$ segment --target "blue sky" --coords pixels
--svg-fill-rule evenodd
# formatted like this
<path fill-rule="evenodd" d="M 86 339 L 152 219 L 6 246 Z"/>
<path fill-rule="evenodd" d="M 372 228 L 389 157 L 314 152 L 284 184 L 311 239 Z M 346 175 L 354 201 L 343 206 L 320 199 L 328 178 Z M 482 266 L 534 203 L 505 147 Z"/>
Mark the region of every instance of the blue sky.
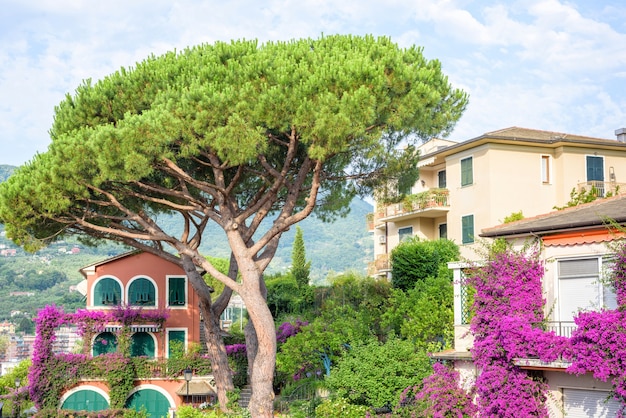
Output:
<path fill-rule="evenodd" d="M 471 99 L 466 112 L 449 138 L 458 141 L 470 139 L 490 131 L 516 126 L 614 139 L 614 130 L 626 126 L 626 4 L 621 0 L 524 0 L 439 0 L 310 0 L 239 0 L 221 1 L 167 0 L 108 0 L 104 2 L 81 0 L 3 0 L 0 14 L 0 164 L 20 165 L 47 149 L 55 106 L 86 78 L 97 80 L 122 67 L 130 67 L 148 56 L 201 43 L 235 39 L 284 40 L 338 33 L 386 35 L 403 47 L 415 44 L 423 47 L 426 58 L 440 60 L 444 71 L 453 85 L 468 92 Z"/>

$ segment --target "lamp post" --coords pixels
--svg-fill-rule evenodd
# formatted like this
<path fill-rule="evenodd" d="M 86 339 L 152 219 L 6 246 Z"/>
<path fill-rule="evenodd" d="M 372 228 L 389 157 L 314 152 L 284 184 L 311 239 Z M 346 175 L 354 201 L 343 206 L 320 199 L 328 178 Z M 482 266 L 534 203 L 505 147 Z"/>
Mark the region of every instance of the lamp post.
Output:
<path fill-rule="evenodd" d="M 186 382 L 186 392 L 187 392 L 186 397 L 186 401 L 188 404 L 189 398 L 189 382 L 191 381 L 193 373 L 191 369 L 188 366 L 184 371 L 184 378 Z"/>
<path fill-rule="evenodd" d="M 18 393 L 20 385 L 21 385 L 21 381 L 19 377 L 16 377 L 14 382 L 15 384 L 15 395 L 13 408 L 14 410 L 14 416 L 17 417 L 19 416 L 19 398 L 18 400 L 19 395 Z"/>

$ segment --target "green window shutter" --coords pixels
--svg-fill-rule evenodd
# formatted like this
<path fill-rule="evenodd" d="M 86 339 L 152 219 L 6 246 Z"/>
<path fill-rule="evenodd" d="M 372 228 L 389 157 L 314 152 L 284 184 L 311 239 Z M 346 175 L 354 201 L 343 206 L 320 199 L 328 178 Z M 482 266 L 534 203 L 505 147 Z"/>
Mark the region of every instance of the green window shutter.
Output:
<path fill-rule="evenodd" d="M 168 287 L 169 291 L 168 300 L 168 306 L 182 306 L 186 304 L 185 295 L 185 277 L 168 277 Z"/>
<path fill-rule="evenodd" d="M 474 243 L 474 215 L 462 216 L 462 243 L 465 244 Z"/>
<path fill-rule="evenodd" d="M 94 291 L 94 295 L 93 306 L 102 306 L 119 305 L 121 301 L 121 288 L 119 284 L 113 279 L 109 278 L 105 278 L 98 281 L 95 286 Z"/>
<path fill-rule="evenodd" d="M 149 333 L 143 332 L 137 332 L 132 335 L 131 340 L 131 357 L 138 357 L 143 356 L 153 358 L 155 357 L 155 344 L 154 339 Z"/>
<path fill-rule="evenodd" d="M 438 188 L 445 188 L 447 187 L 446 172 L 445 170 L 438 172 Z"/>
<path fill-rule="evenodd" d="M 178 358 L 185 353 L 185 348 L 186 332 L 183 330 L 168 330 L 168 358 Z"/>
<path fill-rule="evenodd" d="M 131 305 L 148 306 L 156 306 L 155 293 L 155 289 L 153 284 L 149 280 L 144 278 L 140 278 L 133 281 L 129 288 L 129 302 Z"/>
<path fill-rule="evenodd" d="M 473 184 L 473 158 L 469 157 L 461 160 L 461 186 L 465 186 Z"/>
<path fill-rule="evenodd" d="M 603 172 L 604 161 L 603 157 L 593 156 L 586 156 L 587 168 L 587 181 L 604 181 L 604 170 Z"/>
<path fill-rule="evenodd" d="M 93 346 L 92 348 L 93 356 L 116 352 L 117 348 L 117 339 L 115 335 L 110 332 L 103 332 L 98 335 L 94 340 Z"/>

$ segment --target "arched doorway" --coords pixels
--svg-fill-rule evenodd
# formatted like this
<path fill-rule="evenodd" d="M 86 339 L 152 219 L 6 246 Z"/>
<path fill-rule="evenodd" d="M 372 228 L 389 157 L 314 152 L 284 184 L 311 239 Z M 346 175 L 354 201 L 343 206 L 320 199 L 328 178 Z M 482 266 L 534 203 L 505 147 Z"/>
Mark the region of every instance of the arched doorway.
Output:
<path fill-rule="evenodd" d="M 78 389 L 69 395 L 61 404 L 61 409 L 81 411 L 101 411 L 109 408 L 109 403 L 103 395 L 91 389 Z"/>

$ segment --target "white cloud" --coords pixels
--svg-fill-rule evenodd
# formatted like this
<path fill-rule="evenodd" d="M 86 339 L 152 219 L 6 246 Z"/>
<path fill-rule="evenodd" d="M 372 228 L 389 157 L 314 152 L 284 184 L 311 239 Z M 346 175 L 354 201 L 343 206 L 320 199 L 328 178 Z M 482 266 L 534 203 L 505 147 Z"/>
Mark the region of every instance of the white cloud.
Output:
<path fill-rule="evenodd" d="M 225 2 L 190 0 L 144 0 L 96 2 L 77 0 L 5 0 L 0 25 L 0 95 L 5 100 L 0 103 L 0 146 L 3 150 L 0 163 L 19 164 L 46 147 L 54 106 L 86 78 L 99 79 L 123 66 L 131 66 L 148 56 L 205 42 L 235 39 L 283 40 L 337 33 L 388 35 L 401 46 L 422 45 L 427 58 L 438 58 L 453 84 L 470 92 L 470 105 L 453 135 L 455 139 L 464 139 L 511 125 L 610 137 L 614 129 L 626 123 L 624 116 L 626 89 L 623 82 L 626 59 L 626 6 L 616 0 L 607 0 L 600 5 L 582 0 L 518 0 L 514 2 L 462 0 L 391 0 L 386 2 L 348 0 L 341 2 L 330 0 L 236 0 Z"/>

